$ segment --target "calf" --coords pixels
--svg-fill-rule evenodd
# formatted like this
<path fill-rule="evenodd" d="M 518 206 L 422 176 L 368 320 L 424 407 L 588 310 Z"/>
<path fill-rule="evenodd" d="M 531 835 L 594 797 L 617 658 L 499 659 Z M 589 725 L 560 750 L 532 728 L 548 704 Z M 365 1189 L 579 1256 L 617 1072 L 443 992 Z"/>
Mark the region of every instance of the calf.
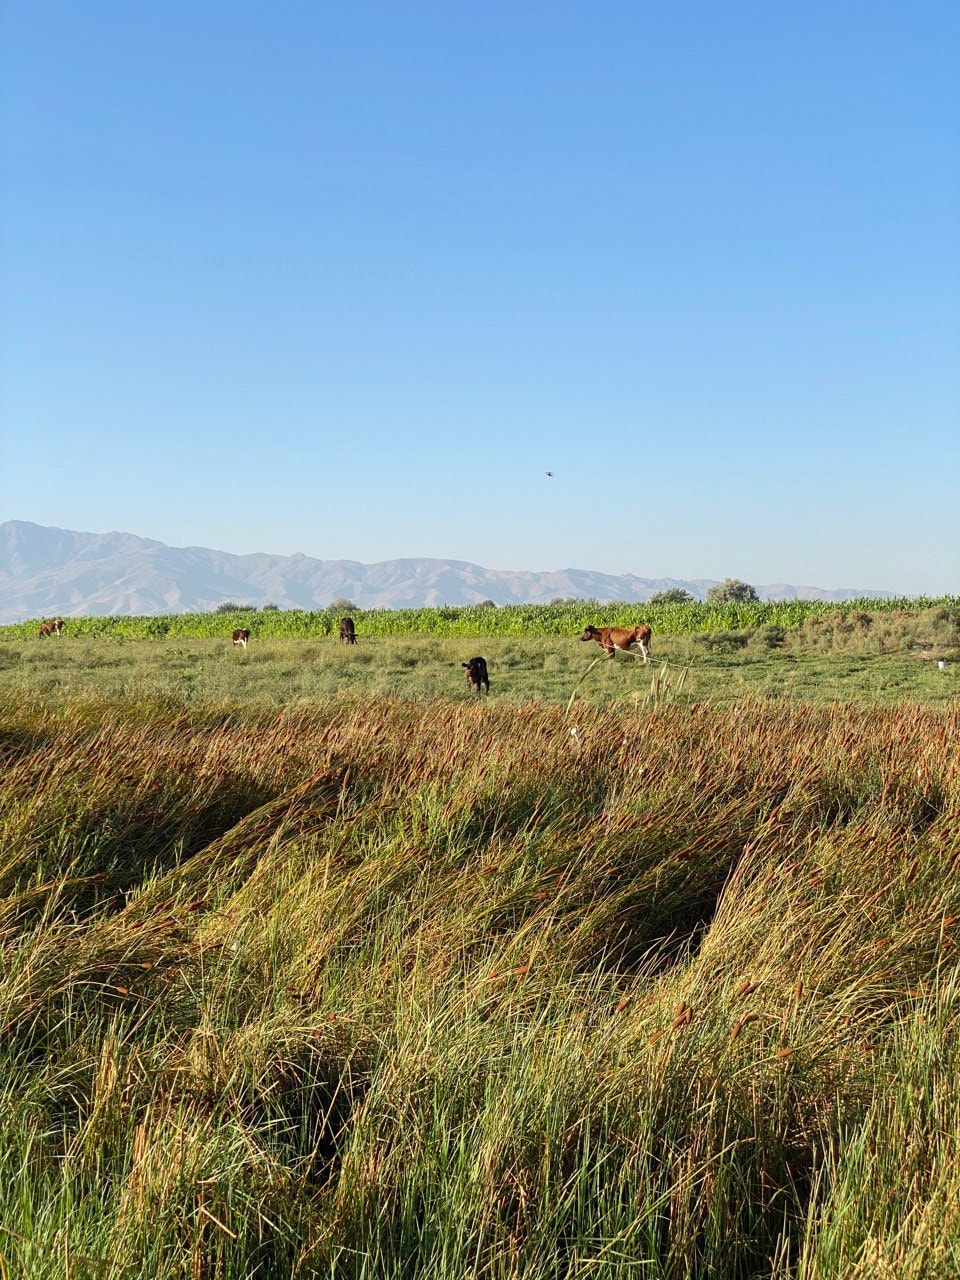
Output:
<path fill-rule="evenodd" d="M 345 617 L 339 620 L 339 639 L 341 643 L 356 644 L 356 633 L 353 619 L 349 617 Z"/>
<path fill-rule="evenodd" d="M 41 624 L 38 631 L 38 636 L 42 638 L 55 633 L 59 637 L 62 633 L 64 623 L 62 619 L 47 620 Z"/>
<path fill-rule="evenodd" d="M 245 649 L 250 638 L 250 630 L 245 628 L 238 628 L 233 631 L 232 635 L 232 639 L 234 646 L 241 646 Z"/>
<path fill-rule="evenodd" d="M 466 670 L 468 682 L 475 688 L 479 697 L 482 685 L 488 695 L 490 685 L 486 662 L 483 657 L 474 657 L 469 662 L 461 664 Z"/>
<path fill-rule="evenodd" d="M 650 626 L 645 623 L 632 628 L 598 628 L 588 625 L 580 638 L 583 642 L 596 640 L 606 652 L 609 658 L 614 658 L 616 650 L 625 651 L 632 649 L 635 645 L 640 648 L 644 663 L 648 662 L 650 641 L 652 633 Z"/>

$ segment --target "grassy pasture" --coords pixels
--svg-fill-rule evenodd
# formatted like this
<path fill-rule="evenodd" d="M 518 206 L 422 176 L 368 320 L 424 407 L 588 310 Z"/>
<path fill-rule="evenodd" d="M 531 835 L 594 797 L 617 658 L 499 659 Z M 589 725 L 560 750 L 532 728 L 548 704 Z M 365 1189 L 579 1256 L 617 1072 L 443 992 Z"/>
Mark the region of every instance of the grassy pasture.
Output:
<path fill-rule="evenodd" d="M 343 695 L 465 699 L 471 696 L 460 664 L 479 652 L 489 661 L 492 684 L 491 701 L 567 702 L 573 692 L 588 704 L 637 710 L 661 700 L 734 702 L 746 696 L 869 703 L 919 702 L 943 707 L 960 694 L 960 661 L 940 670 L 932 654 L 956 652 L 947 642 L 935 650 L 846 649 L 797 637 L 782 647 L 771 648 L 764 634 L 719 632 L 700 637 L 656 635 L 650 665 L 626 655 L 588 669 L 601 652 L 595 643 L 585 644 L 573 637 L 362 637 L 356 646 L 341 645 L 331 637 L 277 638 L 255 637 L 247 650 L 234 649 L 228 639 L 167 638 L 161 641 L 65 636 L 62 640 L 0 640 L 0 689 L 26 697 L 109 697 L 241 704 L 251 706 L 310 705 L 320 699 Z"/>
<path fill-rule="evenodd" d="M 947 1277 L 960 1272 L 960 877 L 960 715 L 955 708 L 821 706 L 741 697 L 735 706 L 672 703 L 646 712 L 490 700 L 488 704 L 371 695 L 279 708 L 63 697 L 32 701 L 0 691 L 2 911 L 0 934 L 0 1271 L 4 1276 L 195 1280 L 202 1277 L 643 1277 L 724 1278 Z"/>

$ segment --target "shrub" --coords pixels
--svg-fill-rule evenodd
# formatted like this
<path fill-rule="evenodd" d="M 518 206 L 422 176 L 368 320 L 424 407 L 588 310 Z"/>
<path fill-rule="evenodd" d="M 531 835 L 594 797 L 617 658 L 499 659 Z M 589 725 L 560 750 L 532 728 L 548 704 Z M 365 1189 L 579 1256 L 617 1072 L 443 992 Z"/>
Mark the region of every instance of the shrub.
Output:
<path fill-rule="evenodd" d="M 787 636 L 786 628 L 772 624 L 769 624 L 758 629 L 754 634 L 754 641 L 763 647 L 771 649 L 778 649 L 783 647 Z"/>
<path fill-rule="evenodd" d="M 657 593 L 650 597 L 649 603 L 653 605 L 669 605 L 693 603 L 695 598 L 691 593 L 681 588 L 671 588 Z"/>
<path fill-rule="evenodd" d="M 898 609 L 870 614 L 864 611 L 832 609 L 821 615 L 806 618 L 794 634 L 800 646 L 829 652 L 870 653 L 918 651 L 921 657 L 952 657 L 960 643 L 960 610 L 949 606 L 937 606 L 918 611 Z"/>
<path fill-rule="evenodd" d="M 737 579 L 727 578 L 723 582 L 709 588 L 707 594 L 707 603 L 713 604 L 736 603 L 758 603 L 759 598 L 755 589 L 752 585 Z"/>
<path fill-rule="evenodd" d="M 751 640 L 753 634 L 752 630 L 737 631 L 720 630 L 700 634 L 695 637 L 696 642 L 714 653 L 731 653 L 745 648 Z"/>

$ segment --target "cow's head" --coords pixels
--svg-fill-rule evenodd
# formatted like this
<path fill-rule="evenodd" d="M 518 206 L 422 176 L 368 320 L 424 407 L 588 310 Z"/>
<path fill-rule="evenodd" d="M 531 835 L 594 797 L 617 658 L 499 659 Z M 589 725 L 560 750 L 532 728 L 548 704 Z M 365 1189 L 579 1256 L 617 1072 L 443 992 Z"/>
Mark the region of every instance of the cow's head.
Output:
<path fill-rule="evenodd" d="M 591 625 L 586 626 L 584 631 L 580 638 L 581 641 L 589 641 L 595 639 L 599 639 L 601 633 L 600 633 L 599 629 Z"/>

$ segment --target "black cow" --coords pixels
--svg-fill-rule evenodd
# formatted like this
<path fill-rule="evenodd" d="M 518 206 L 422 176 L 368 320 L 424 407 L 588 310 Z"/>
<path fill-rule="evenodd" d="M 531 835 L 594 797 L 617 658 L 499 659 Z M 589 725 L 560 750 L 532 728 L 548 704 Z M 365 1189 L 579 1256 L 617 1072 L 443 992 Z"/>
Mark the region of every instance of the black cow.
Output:
<path fill-rule="evenodd" d="M 245 649 L 250 638 L 250 630 L 245 628 L 242 628 L 233 630 L 232 639 L 234 646 L 241 646 Z"/>
<path fill-rule="evenodd" d="M 481 685 L 489 695 L 490 684 L 488 674 L 486 660 L 482 657 L 474 657 L 469 662 L 461 664 L 466 670 L 468 682 L 475 688 L 478 696 L 481 694 Z"/>
<path fill-rule="evenodd" d="M 339 639 L 341 643 L 356 644 L 356 636 L 355 625 L 353 619 L 349 617 L 345 617 L 339 620 Z"/>

